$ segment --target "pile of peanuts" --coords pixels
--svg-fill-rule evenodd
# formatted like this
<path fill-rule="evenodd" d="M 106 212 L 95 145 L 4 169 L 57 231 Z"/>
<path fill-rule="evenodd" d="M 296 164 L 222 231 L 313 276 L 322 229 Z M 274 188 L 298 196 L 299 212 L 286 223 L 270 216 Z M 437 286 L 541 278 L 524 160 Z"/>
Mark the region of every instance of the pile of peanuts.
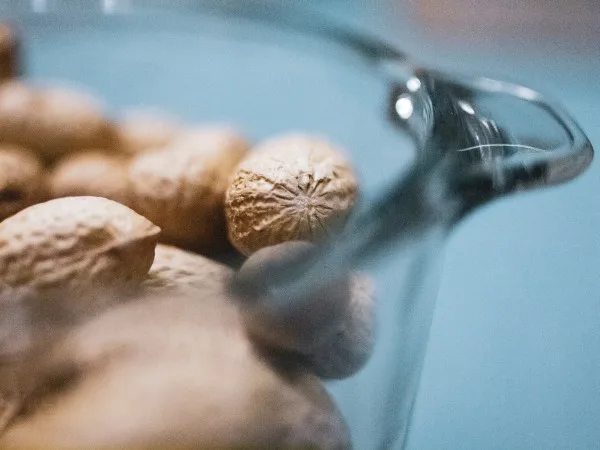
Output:
<path fill-rule="evenodd" d="M 0 26 L 0 309 L 12 310 L 26 304 L 28 313 L 39 304 L 56 304 L 63 313 L 87 318 L 73 322 L 99 341 L 120 335 L 119 326 L 106 333 L 102 314 L 109 309 L 138 317 L 130 327 L 142 327 L 146 346 L 149 333 L 160 339 L 162 329 L 179 330 L 187 323 L 173 311 L 176 297 L 185 297 L 180 304 L 192 318 L 196 308 L 217 308 L 219 313 L 202 310 L 204 332 L 220 337 L 222 354 L 243 353 L 249 372 L 261 377 L 262 388 L 288 400 L 266 412 L 246 411 L 235 435 L 235 411 L 221 411 L 223 422 L 203 431 L 191 440 L 208 448 L 260 444 L 286 446 L 287 441 L 249 440 L 245 428 L 261 429 L 267 419 L 276 430 L 287 429 L 300 433 L 290 444 L 343 449 L 347 444 L 345 425 L 317 382 L 318 400 L 296 399 L 299 387 L 272 375 L 281 370 L 272 358 L 282 352 L 304 373 L 323 379 L 348 377 L 362 367 L 371 352 L 373 295 L 369 278 L 353 273 L 309 299 L 295 299 L 285 311 L 267 298 L 235 298 L 227 288 L 233 279 L 250 285 L 256 272 L 305 255 L 344 227 L 358 195 L 357 179 L 343 151 L 324 138 L 303 133 L 288 133 L 254 144 L 232 126 L 207 124 L 185 125 L 165 113 L 140 111 L 113 121 L 89 94 L 70 89 L 33 86 L 19 78 L 19 43 L 10 27 Z M 23 364 L 9 371 L 12 384 L 0 369 L 0 425 L 5 445 L 30 446 L 48 440 L 57 444 L 94 445 L 108 442 L 97 437 L 87 440 L 78 428 L 75 433 L 83 440 L 61 440 L 45 431 L 75 423 L 73 410 L 56 407 L 48 417 L 32 415 L 37 422 L 12 421 L 43 381 L 13 382 L 24 376 Z M 59 333 L 62 348 L 70 347 L 69 362 L 80 368 L 89 357 L 83 340 L 53 331 L 37 337 L 45 353 L 51 356 Z M 24 349 L 32 339 L 13 339 L 0 325 L 0 358 Z M 196 347 L 185 357 L 192 361 L 197 351 L 200 367 L 221 366 L 212 360 L 216 349 L 202 353 Z M 110 443 L 139 443 L 144 440 L 119 441 L 119 431 L 106 425 Z M 282 417 L 281 410 L 304 410 L 305 423 L 294 416 Z M 241 396 L 258 396 L 253 387 L 259 383 L 250 378 Z M 235 376 L 223 369 L 218 383 L 232 383 Z M 215 440 L 215 431 L 227 424 L 226 440 Z M 219 402 L 239 406 L 241 401 L 223 396 Z M 11 414 L 3 414 L 3 402 L 11 406 L 16 398 Z M 271 354 L 270 358 L 257 357 L 257 347 Z M 153 318 L 144 328 L 140 325 L 149 313 Z M 159 316 L 166 321 L 161 328 L 154 324 Z M 226 255 L 229 266 L 216 261 Z M 214 409 L 213 400 L 206 400 L 208 410 Z M 231 254 L 242 262 L 241 269 Z"/>
<path fill-rule="evenodd" d="M 50 199 L 73 196 L 99 196 L 124 204 L 150 220 L 162 229 L 160 241 L 202 253 L 218 253 L 230 244 L 246 256 L 263 247 L 291 240 L 307 240 L 315 242 L 341 229 L 356 198 L 357 184 L 352 169 L 340 150 L 322 138 L 299 133 L 290 133 L 271 138 L 254 146 L 236 129 L 227 125 L 201 124 L 186 126 L 164 113 L 153 111 L 136 111 L 127 113 L 116 122 L 105 116 L 99 102 L 86 93 L 64 88 L 32 86 L 14 78 L 18 65 L 16 40 L 8 31 L 0 29 L 0 66 L 13 69 L 3 71 L 4 80 L 0 89 L 0 221 L 25 208 Z"/>

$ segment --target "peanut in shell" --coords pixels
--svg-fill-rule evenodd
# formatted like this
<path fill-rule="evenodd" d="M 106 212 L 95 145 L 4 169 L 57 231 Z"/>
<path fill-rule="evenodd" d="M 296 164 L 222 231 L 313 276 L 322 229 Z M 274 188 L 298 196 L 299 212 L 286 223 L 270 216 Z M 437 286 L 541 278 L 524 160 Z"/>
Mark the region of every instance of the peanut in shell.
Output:
<path fill-rule="evenodd" d="M 173 291 L 186 291 L 193 290 L 208 295 L 224 295 L 227 290 L 227 282 L 233 273 L 232 269 L 206 257 L 164 244 L 158 244 L 155 250 L 155 257 L 147 278 L 143 281 L 142 286 L 146 292 L 160 294 Z"/>
<path fill-rule="evenodd" d="M 22 286 L 40 290 L 53 288 L 78 291 L 100 286 L 112 286 L 133 281 L 140 281 L 146 277 L 154 257 L 154 250 L 160 229 L 143 217 L 119 203 L 99 197 L 66 197 L 31 206 L 0 223 L 0 282 L 13 288 Z"/>
<path fill-rule="evenodd" d="M 255 148 L 238 166 L 227 190 L 225 208 L 230 242 L 243 254 L 249 255 L 262 248 L 293 240 L 318 242 L 339 231 L 344 225 L 357 196 L 358 187 L 352 168 L 341 151 L 330 143 L 318 137 L 298 134 L 289 134 L 268 140 Z"/>
<path fill-rule="evenodd" d="M 129 201 L 129 186 L 126 168 L 127 160 L 120 155 L 97 150 L 91 150 L 71 155 L 61 159 L 53 169 L 49 178 L 50 197 L 57 198 L 75 196 L 93 196 L 106 198 L 127 205 Z"/>
<path fill-rule="evenodd" d="M 1 22 L 0 25 L 0 82 L 14 78 L 20 75 L 21 71 L 20 41 L 17 33 L 13 27 L 7 23 Z"/>
<path fill-rule="evenodd" d="M 116 136 L 113 125 L 105 118 L 99 105 L 88 95 L 77 91 L 62 88 L 36 89 L 15 81 L 0 84 L 0 143 L 9 143 L 29 148 L 35 152 L 46 161 L 53 161 L 67 154 L 84 149 L 95 148 L 109 149 L 117 145 Z"/>
<path fill-rule="evenodd" d="M 27 207 L 47 199 L 46 173 L 41 161 L 35 154 L 28 150 L 16 146 L 0 144 L 0 221 L 9 217 Z"/>
<path fill-rule="evenodd" d="M 248 147 L 244 139 L 235 133 L 227 130 L 200 129 L 178 141 L 159 151 L 141 154 L 134 158 L 129 167 L 128 176 L 130 183 L 132 208 L 162 228 L 161 241 L 175 246 L 201 251 L 210 251 L 227 245 L 223 205 L 228 176 L 245 153 Z"/>
<path fill-rule="evenodd" d="M 172 142 L 182 131 L 181 125 L 171 118 L 163 114 L 150 111 L 133 111 L 123 117 L 118 124 L 118 132 L 120 143 L 120 147 L 124 153 L 133 155 L 143 152 L 163 148 Z"/>

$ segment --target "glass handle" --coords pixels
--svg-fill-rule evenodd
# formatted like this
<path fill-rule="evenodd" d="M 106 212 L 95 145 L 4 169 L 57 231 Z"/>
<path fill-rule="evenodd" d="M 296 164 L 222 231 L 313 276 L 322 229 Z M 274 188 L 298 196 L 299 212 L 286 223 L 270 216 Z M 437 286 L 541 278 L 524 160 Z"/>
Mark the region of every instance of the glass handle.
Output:
<path fill-rule="evenodd" d="M 437 165 L 442 172 L 438 173 L 445 182 L 444 199 L 449 203 L 445 207 L 453 207 L 457 201 L 461 202 L 459 217 L 478 206 L 501 196 L 522 190 L 552 185 L 570 180 L 585 170 L 591 162 L 593 155 L 592 146 L 583 132 L 562 108 L 529 88 L 486 78 L 468 79 L 420 69 L 416 75 L 404 83 L 396 85 L 392 92 L 391 119 L 412 133 L 421 153 L 422 163 L 431 169 Z"/>

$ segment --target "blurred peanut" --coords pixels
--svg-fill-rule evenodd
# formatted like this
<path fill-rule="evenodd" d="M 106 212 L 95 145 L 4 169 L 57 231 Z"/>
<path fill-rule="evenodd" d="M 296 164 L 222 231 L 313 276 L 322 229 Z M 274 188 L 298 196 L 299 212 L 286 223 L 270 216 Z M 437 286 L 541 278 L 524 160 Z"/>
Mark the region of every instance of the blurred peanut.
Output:
<path fill-rule="evenodd" d="M 0 221 L 12 215 L 29 206 L 47 199 L 46 173 L 39 158 L 33 153 L 17 146 L 0 144 Z"/>
<path fill-rule="evenodd" d="M 129 200 L 129 186 L 126 167 L 127 161 L 123 156 L 112 154 L 97 150 L 91 150 L 74 154 L 61 159 L 53 169 L 50 175 L 49 182 L 50 194 L 52 198 L 75 196 L 93 196 L 107 198 L 128 206 Z"/>
<path fill-rule="evenodd" d="M 19 38 L 15 30 L 7 23 L 0 23 L 0 82 L 14 78 L 21 74 L 21 64 L 20 45 Z"/>
<path fill-rule="evenodd" d="M 290 350 L 304 355 L 311 371 L 322 378 L 345 378 L 355 373 L 365 364 L 372 352 L 374 328 L 374 294 L 371 280 L 363 274 L 351 274 L 331 280 L 317 290 L 307 286 L 298 293 L 284 298 L 271 296 L 270 289 L 289 275 L 285 272 L 291 263 L 302 263 L 309 260 L 315 249 L 314 245 L 304 242 L 287 242 L 274 246 L 263 248 L 252 255 L 235 275 L 233 283 L 239 302 L 240 309 L 249 333 L 257 340 L 275 348 Z"/>
<path fill-rule="evenodd" d="M 161 241 L 181 247 L 201 251 L 211 251 L 227 246 L 226 231 L 223 206 L 225 191 L 229 175 L 237 163 L 247 151 L 248 145 L 244 139 L 234 131 L 227 129 L 198 129 L 183 135 L 162 150 L 141 154 L 134 158 L 129 167 L 128 177 L 130 182 L 132 208 L 162 228 Z"/>
<path fill-rule="evenodd" d="M 341 450 L 350 448 L 348 428 L 320 380 L 305 369 L 300 361 L 293 363 L 256 347 L 247 335 L 235 304 L 223 293 L 198 286 L 198 290 L 152 290 L 113 307 L 72 328 L 64 337 L 19 372 L 35 389 L 28 388 L 21 397 L 30 407 L 21 408 L 18 420 L 11 422 L 0 439 L 1 448 L 189 448 L 210 449 L 241 448 L 310 448 Z M 210 260 L 191 262 L 195 255 L 184 255 L 178 249 L 165 249 L 156 275 L 177 281 L 178 273 L 189 279 L 185 273 L 192 267 L 212 270 Z M 7 405 L 9 414 L 15 403 L 9 395 Z"/>
<path fill-rule="evenodd" d="M 123 151 L 128 154 L 135 154 L 151 150 L 163 148 L 172 142 L 182 131 L 181 125 L 171 118 L 164 114 L 148 111 L 138 111 L 136 112 L 131 112 L 123 117 L 118 124 L 118 129 L 120 144 Z"/>
<path fill-rule="evenodd" d="M 0 85 L 0 143 L 9 143 L 26 147 L 38 153 L 44 160 L 51 161 L 70 153 L 84 149 L 95 148 L 107 149 L 117 146 L 116 134 L 113 126 L 104 116 L 100 108 L 93 99 L 86 94 L 77 91 L 64 89 L 35 89 L 18 82 L 10 82 Z"/>

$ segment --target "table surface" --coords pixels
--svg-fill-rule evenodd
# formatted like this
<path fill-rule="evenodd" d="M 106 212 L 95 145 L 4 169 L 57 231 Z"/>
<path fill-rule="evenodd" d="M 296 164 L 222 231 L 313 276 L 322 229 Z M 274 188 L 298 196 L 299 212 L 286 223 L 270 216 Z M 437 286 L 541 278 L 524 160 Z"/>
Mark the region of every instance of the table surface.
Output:
<path fill-rule="evenodd" d="M 452 235 L 446 247 L 444 273 L 418 400 L 410 449 L 512 450 L 529 449 L 600 449 L 600 162 L 598 157 L 584 175 L 566 185 L 507 198 L 486 207 L 465 220 Z M 386 37 L 406 51 L 431 64 L 458 72 L 475 73 L 518 82 L 537 89 L 559 100 L 586 131 L 598 154 L 600 141 L 600 11 L 596 29 L 554 35 L 547 29 L 543 35 L 528 32 L 526 19 L 516 23 L 509 35 L 486 35 L 483 25 L 458 38 L 428 32 L 410 13 L 416 2 L 403 3 L 390 12 L 391 1 L 371 2 L 330 2 L 328 12 Z M 595 14 L 598 9 L 591 3 L 591 9 L 581 14 Z"/>

